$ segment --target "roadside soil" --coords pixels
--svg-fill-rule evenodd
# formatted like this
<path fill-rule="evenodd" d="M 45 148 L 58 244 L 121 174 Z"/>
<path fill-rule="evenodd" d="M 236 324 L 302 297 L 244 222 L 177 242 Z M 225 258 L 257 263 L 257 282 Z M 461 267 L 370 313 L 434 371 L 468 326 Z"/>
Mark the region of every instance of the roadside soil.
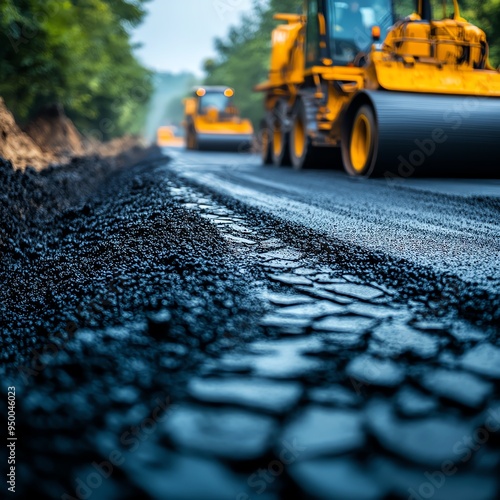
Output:
<path fill-rule="evenodd" d="M 63 165 L 78 159 L 97 156 L 111 160 L 119 156 L 143 149 L 148 145 L 139 137 L 127 136 L 102 143 L 96 140 L 84 137 L 80 134 L 71 120 L 66 116 L 62 107 L 55 105 L 48 107 L 22 129 L 17 124 L 14 117 L 0 96 L 0 157 L 12 163 L 15 168 L 23 170 L 30 166 L 38 171 L 53 165 Z"/>

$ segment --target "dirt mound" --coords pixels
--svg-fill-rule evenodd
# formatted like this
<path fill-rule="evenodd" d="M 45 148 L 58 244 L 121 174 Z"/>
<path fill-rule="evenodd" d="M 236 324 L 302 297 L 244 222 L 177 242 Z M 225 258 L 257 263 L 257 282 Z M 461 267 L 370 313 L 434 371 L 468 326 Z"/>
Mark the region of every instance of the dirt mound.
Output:
<path fill-rule="evenodd" d="M 126 151 L 130 151 L 136 148 L 144 148 L 148 145 L 145 140 L 135 136 L 125 136 L 120 138 L 116 138 L 104 143 L 99 143 L 94 145 L 94 152 L 105 158 L 114 157 L 121 154 Z"/>
<path fill-rule="evenodd" d="M 31 138 L 18 127 L 13 116 L 6 106 L 2 98 L 0 96 L 0 156 L 11 162 L 18 168 L 24 169 L 28 164 L 38 169 L 43 168 L 47 163 L 47 156 Z"/>
<path fill-rule="evenodd" d="M 26 126 L 24 130 L 40 148 L 44 153 L 53 155 L 61 160 L 84 155 L 84 149 L 82 143 L 82 138 L 71 120 L 65 115 L 64 110 L 61 105 L 53 105 L 46 108 L 32 121 Z"/>
<path fill-rule="evenodd" d="M 37 170 L 41 170 L 53 164 L 66 164 L 77 158 L 89 157 L 95 160 L 96 156 L 108 159 L 114 163 L 121 164 L 130 163 L 142 158 L 147 147 L 145 141 L 139 137 L 127 136 L 102 143 L 94 139 L 86 139 L 80 134 L 71 120 L 65 115 L 63 107 L 59 105 L 53 105 L 46 108 L 21 131 L 12 114 L 5 105 L 3 100 L 0 96 L 0 157 L 11 162 L 15 168 L 23 170 L 28 166 L 32 166 Z"/>

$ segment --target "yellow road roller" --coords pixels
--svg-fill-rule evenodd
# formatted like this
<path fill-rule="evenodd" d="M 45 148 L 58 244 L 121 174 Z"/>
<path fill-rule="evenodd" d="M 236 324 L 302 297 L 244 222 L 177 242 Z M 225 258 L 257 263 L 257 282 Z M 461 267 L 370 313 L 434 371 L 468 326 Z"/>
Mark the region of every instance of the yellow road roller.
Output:
<path fill-rule="evenodd" d="M 185 112 L 186 145 L 189 150 L 198 150 L 242 151 L 250 151 L 253 139 L 253 127 L 250 121 L 246 119 L 242 119 L 233 103 L 234 90 L 228 87 L 209 86 L 196 88 L 192 96 L 184 100 Z"/>
<path fill-rule="evenodd" d="M 272 32 L 272 51 L 269 79 L 255 88 L 265 94 L 266 115 L 261 130 L 263 163 L 278 165 L 291 165 L 297 169 L 324 164 L 343 167 L 350 176 L 408 177 L 414 174 L 479 175 L 497 176 L 500 169 L 497 154 L 500 148 L 500 72 L 489 64 L 489 48 L 485 32 L 461 17 L 458 0 L 418 0 L 414 2 L 397 0 L 305 0 L 303 14 L 277 14 L 274 18 L 283 22 Z"/>

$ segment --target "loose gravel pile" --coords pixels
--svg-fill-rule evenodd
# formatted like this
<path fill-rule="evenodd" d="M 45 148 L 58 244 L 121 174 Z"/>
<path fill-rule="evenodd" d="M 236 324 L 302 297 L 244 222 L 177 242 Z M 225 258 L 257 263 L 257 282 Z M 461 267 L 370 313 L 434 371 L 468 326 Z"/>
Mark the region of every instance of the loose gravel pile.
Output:
<path fill-rule="evenodd" d="M 6 187 L 0 206 L 2 258 L 0 301 L 1 380 L 7 385 L 17 385 L 18 492 L 28 498 L 263 500 L 283 498 L 364 499 L 496 499 L 499 491 L 497 472 L 500 461 L 500 347 L 496 330 L 445 316 L 436 317 L 369 277 L 346 269 L 341 259 L 327 262 L 291 243 L 268 218 L 259 221 L 258 212 L 242 209 L 184 182 L 161 160 L 152 160 L 133 166 L 90 158 L 39 173 L 17 173 L 5 162 L 0 168 L 0 183 Z"/>
<path fill-rule="evenodd" d="M 151 163 L 130 168 L 88 158 L 62 168 L 52 168 L 39 173 L 29 169 L 24 173 L 14 171 L 8 163 L 1 162 L 0 184 L 5 187 L 1 202 L 1 217 L 2 282 L 8 284 L 0 290 L 0 315 L 2 319 L 0 342 L 2 380 L 18 381 L 19 448 L 24 457 L 19 487 L 25 493 L 42 491 L 49 499 L 60 496 L 66 488 L 74 488 L 72 474 L 90 451 L 82 435 L 94 426 L 102 426 L 126 401 L 139 400 L 146 402 L 156 393 L 168 390 L 169 399 L 182 391 L 182 380 L 212 351 L 224 350 L 254 333 L 252 318 L 260 308 L 255 298 L 250 298 L 244 267 L 230 268 L 227 263 L 227 244 L 209 223 L 201 220 L 172 201 L 166 182 L 155 175 Z M 158 337 L 167 343 L 158 346 Z M 47 477 L 47 467 L 54 473 Z"/>

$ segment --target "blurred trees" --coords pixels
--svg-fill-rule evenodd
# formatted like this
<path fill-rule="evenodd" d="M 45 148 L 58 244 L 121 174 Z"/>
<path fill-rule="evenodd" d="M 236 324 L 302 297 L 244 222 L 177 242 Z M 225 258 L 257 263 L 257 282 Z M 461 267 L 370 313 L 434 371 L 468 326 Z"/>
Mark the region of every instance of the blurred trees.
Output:
<path fill-rule="evenodd" d="M 182 100 L 189 90 L 197 83 L 197 79 L 193 74 L 186 72 L 175 74 L 167 72 L 157 73 L 154 77 L 154 91 L 149 104 L 149 110 L 146 125 L 144 132 L 147 139 L 155 140 L 158 127 L 165 125 L 175 125 L 179 126 L 184 118 L 184 106 Z"/>
<path fill-rule="evenodd" d="M 271 46 L 271 31 L 278 24 L 272 19 L 275 12 L 298 12 L 303 4 L 302 0 L 277 0 L 263 1 L 255 0 L 254 7 L 251 14 L 243 16 L 239 26 L 231 28 L 226 38 L 216 40 L 215 45 L 217 55 L 216 59 L 206 61 L 204 67 L 207 77 L 204 84 L 211 85 L 227 85 L 235 89 L 235 104 L 239 109 L 243 116 L 250 118 L 257 126 L 263 114 L 262 94 L 253 92 L 253 87 L 258 83 L 267 79 Z"/>
<path fill-rule="evenodd" d="M 271 45 L 271 32 L 277 23 L 272 19 L 275 12 L 302 12 L 303 0 L 256 0 L 251 14 L 243 16 L 238 26 L 231 28 L 226 38 L 215 40 L 216 58 L 205 61 L 204 69 L 206 74 L 205 85 L 227 85 L 236 89 L 235 102 L 244 116 L 250 117 L 256 126 L 263 115 L 262 95 L 252 90 L 255 85 L 267 79 Z M 461 5 L 464 17 L 486 31 L 490 45 L 492 65 L 500 65 L 500 0 L 461 0 Z M 414 2 L 410 0 L 396 0 L 395 4 L 401 7 L 397 12 L 402 12 L 405 5 L 407 14 L 411 13 Z"/>
<path fill-rule="evenodd" d="M 130 30 L 142 21 L 145 12 L 143 6 L 146 0 L 0 0 L 0 28 L 3 39 L 0 45 L 0 94 L 21 123 L 26 121 L 47 105 L 54 103 L 62 103 L 67 113 L 83 133 L 105 139 L 128 132 L 139 132 L 143 124 L 148 99 L 152 90 L 151 74 L 141 66 L 132 53 L 133 47 L 130 40 Z"/>
<path fill-rule="evenodd" d="M 500 0 L 466 0 L 461 2 L 462 8 L 462 16 L 485 31 L 487 36 L 490 47 L 490 59 L 493 66 L 496 67 L 500 65 Z"/>

